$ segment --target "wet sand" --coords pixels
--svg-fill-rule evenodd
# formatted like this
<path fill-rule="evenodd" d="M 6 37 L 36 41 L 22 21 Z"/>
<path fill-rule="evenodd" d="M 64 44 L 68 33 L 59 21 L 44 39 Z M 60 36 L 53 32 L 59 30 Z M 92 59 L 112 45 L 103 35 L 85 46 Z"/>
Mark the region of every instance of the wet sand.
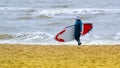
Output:
<path fill-rule="evenodd" d="M 119 68 L 120 66 L 120 45 L 84 45 L 80 46 L 60 45 L 51 45 L 47 46 L 43 45 L 32 45 L 14 44 L 0 44 L 0 68 Z"/>

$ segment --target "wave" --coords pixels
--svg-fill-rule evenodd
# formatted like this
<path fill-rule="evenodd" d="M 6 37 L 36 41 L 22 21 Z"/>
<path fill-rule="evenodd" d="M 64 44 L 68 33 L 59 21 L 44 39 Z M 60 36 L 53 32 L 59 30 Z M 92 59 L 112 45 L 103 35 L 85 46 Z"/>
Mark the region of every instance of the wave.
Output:
<path fill-rule="evenodd" d="M 15 36 L 8 34 L 0 34 L 0 40 L 4 40 L 11 39 Z"/>
<path fill-rule="evenodd" d="M 94 8 L 63 8 L 51 9 L 53 8 L 49 9 L 45 9 L 35 8 L 31 8 L 25 7 L 27 8 L 21 7 L 0 7 L 0 11 L 4 10 L 9 11 L 20 11 L 29 12 L 33 12 L 34 15 L 44 15 L 51 16 L 49 15 L 53 16 L 51 15 L 62 14 L 95 14 L 108 13 L 120 13 L 120 9 L 108 9 Z"/>
<path fill-rule="evenodd" d="M 10 11 L 15 10 L 13 11 L 20 10 L 29 10 L 34 8 L 29 8 L 25 7 L 27 8 L 19 7 L 0 7 L 0 10 L 12 10 Z"/>
<path fill-rule="evenodd" d="M 65 9 L 61 8 L 63 9 L 47 9 L 39 11 L 38 15 L 39 14 L 54 14 L 52 15 L 59 14 L 87 14 L 85 13 L 93 14 L 106 13 L 120 13 L 120 9 L 103 9 L 91 8 L 87 8 L 73 9 Z"/>
<path fill-rule="evenodd" d="M 61 43 L 58 42 L 54 40 L 54 36 L 53 35 L 42 32 L 35 32 L 31 33 L 27 33 L 15 34 L 0 34 L 0 44 L 3 43 L 14 44 L 18 43 L 19 44 L 76 44 L 77 45 L 76 41 L 74 40 L 69 42 Z M 117 33 L 113 35 L 95 35 L 91 37 L 91 35 L 89 35 L 85 37 L 81 37 L 81 40 L 83 44 L 119 44 L 120 40 L 120 33 Z"/>
<path fill-rule="evenodd" d="M 0 34 L 0 43 L 19 43 L 17 42 L 22 43 L 38 43 L 45 42 L 51 39 L 52 37 L 53 39 L 53 36 L 49 34 L 42 32 L 37 32 L 33 33 L 29 33 L 17 34 Z"/>

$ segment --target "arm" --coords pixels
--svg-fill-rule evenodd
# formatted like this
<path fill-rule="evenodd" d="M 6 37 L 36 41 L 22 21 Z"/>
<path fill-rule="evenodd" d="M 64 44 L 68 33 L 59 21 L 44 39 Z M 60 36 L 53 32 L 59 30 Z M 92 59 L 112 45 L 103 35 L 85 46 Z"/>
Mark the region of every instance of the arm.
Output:
<path fill-rule="evenodd" d="M 80 25 L 80 33 L 82 33 L 82 21 L 81 20 L 79 21 Z"/>

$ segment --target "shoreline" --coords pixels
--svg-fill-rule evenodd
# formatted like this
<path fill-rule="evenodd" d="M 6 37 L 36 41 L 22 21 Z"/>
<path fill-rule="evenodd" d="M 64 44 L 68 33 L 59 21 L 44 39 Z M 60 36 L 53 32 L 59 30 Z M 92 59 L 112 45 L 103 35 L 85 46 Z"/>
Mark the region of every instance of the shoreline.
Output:
<path fill-rule="evenodd" d="M 61 46 L 78 46 L 78 44 L 77 43 L 73 44 L 60 43 L 53 44 L 49 43 L 51 44 L 45 43 L 0 43 L 0 45 L 30 45 L 35 46 L 33 45 L 44 46 L 58 46 L 56 45 Z M 104 46 L 108 45 L 106 46 L 110 45 L 110 46 L 114 45 L 112 46 L 116 45 L 120 45 L 120 44 L 83 44 L 79 46 L 87 46 L 85 45 L 90 46 L 101 46 L 106 45 Z"/>
<path fill-rule="evenodd" d="M 67 45 L 50 45 L 50 46 L 31 44 L 32 45 L 26 44 L 0 44 L 0 67 L 4 68 L 8 67 L 11 68 L 119 68 L 120 66 L 120 58 L 119 60 L 120 54 L 120 46 L 118 45 L 85 45 L 78 46 L 76 45 L 71 46 Z"/>

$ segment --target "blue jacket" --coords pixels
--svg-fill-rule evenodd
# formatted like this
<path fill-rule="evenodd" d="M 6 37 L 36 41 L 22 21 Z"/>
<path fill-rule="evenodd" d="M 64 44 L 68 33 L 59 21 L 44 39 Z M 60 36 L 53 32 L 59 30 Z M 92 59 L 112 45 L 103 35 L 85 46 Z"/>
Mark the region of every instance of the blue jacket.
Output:
<path fill-rule="evenodd" d="M 75 26 L 75 32 L 74 36 L 77 41 L 78 41 L 81 34 L 79 33 L 82 32 L 82 21 L 80 19 L 76 19 Z"/>

